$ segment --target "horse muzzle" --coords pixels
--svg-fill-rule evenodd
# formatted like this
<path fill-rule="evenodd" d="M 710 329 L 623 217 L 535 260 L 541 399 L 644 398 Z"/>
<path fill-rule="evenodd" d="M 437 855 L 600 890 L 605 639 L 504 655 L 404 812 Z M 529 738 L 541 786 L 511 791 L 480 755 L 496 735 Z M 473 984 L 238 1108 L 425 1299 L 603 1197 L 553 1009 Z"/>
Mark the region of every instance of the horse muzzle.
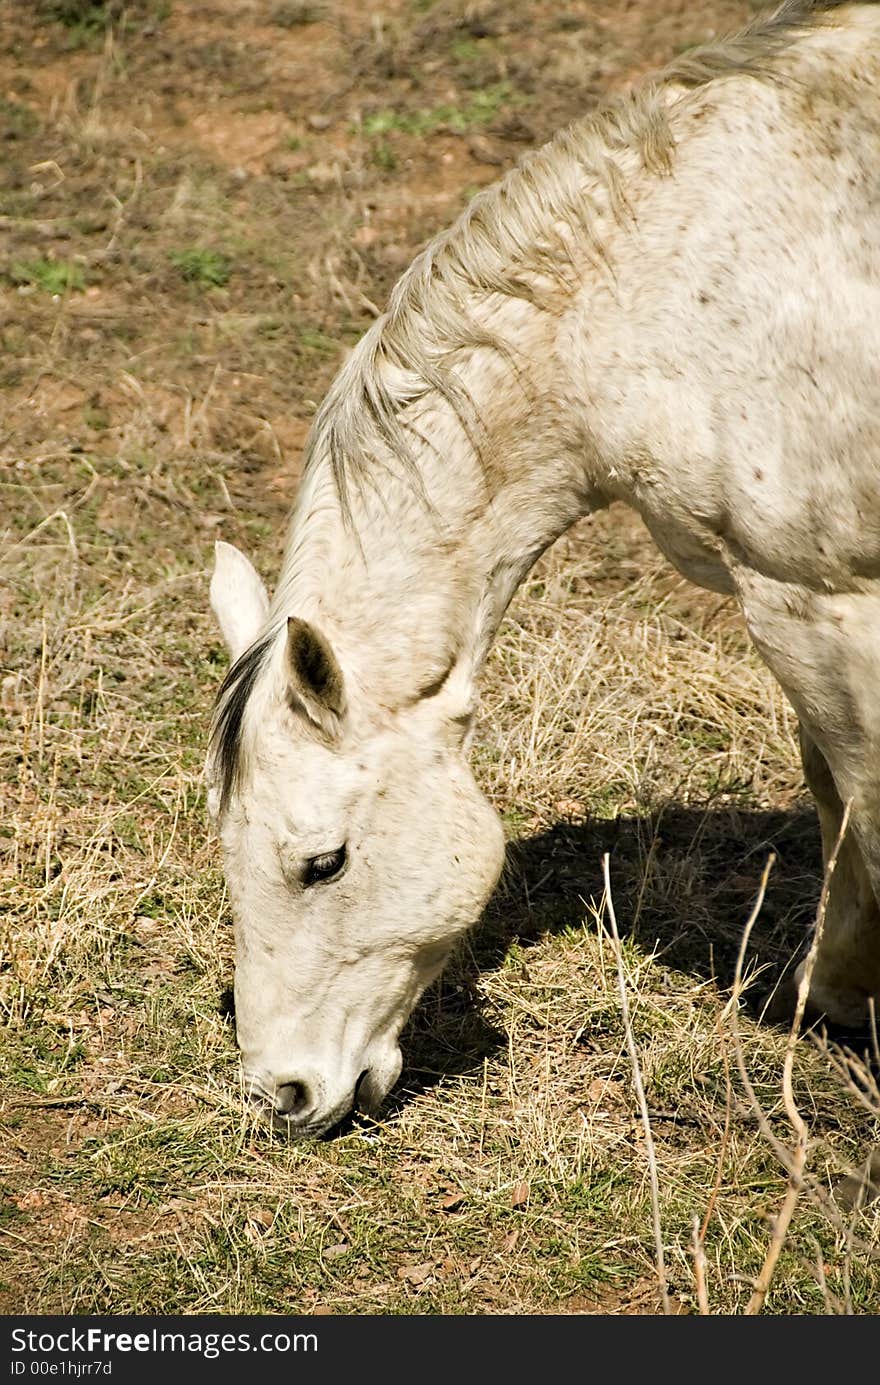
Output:
<path fill-rule="evenodd" d="M 380 1090 L 370 1069 L 364 1069 L 344 1095 L 329 1099 L 325 1082 L 315 1074 L 303 1074 L 293 1078 L 275 1079 L 263 1072 L 243 1073 L 243 1085 L 249 1104 L 277 1131 L 292 1139 L 318 1138 L 329 1133 L 356 1109 L 371 1113 L 377 1108 L 387 1089 Z"/>

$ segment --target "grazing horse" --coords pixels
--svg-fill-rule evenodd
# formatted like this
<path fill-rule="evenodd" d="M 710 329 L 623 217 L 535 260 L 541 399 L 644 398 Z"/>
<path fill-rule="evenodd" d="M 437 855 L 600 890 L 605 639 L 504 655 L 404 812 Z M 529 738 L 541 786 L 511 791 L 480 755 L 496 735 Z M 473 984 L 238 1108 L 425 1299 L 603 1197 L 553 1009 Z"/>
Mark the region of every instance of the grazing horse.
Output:
<path fill-rule="evenodd" d="M 399 1034 L 418 997 L 488 901 L 503 862 L 503 830 L 467 766 L 479 673 L 510 598 L 539 555 L 581 516 L 620 499 L 638 511 L 661 550 L 689 580 L 738 599 L 752 640 L 799 715 L 805 773 L 818 805 L 826 857 L 835 845 L 845 803 L 852 812 L 835 871 L 810 996 L 813 1008 L 848 1026 L 863 1020 L 880 982 L 880 3 L 791 3 L 735 38 L 692 52 L 608 107 L 566 128 L 486 191 L 417 257 L 396 285 L 387 308 L 343 365 L 317 414 L 274 597 L 239 550 L 219 542 L 209 596 L 233 662 L 218 694 L 207 766 L 208 807 L 219 835 L 235 921 L 237 1029 L 247 1090 L 264 1113 L 293 1136 L 324 1133 L 355 1106 L 374 1110 L 400 1075 Z"/>

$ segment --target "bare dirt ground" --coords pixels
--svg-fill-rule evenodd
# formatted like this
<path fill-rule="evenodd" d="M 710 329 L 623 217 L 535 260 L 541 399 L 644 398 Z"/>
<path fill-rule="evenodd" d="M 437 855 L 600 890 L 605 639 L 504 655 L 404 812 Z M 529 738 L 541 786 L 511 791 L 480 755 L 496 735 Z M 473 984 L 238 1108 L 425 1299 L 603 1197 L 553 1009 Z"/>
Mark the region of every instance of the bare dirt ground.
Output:
<path fill-rule="evenodd" d="M 753 979 L 742 1024 L 752 1081 L 782 1139 L 779 1080 L 785 1037 L 754 1018 L 813 918 L 821 871 L 814 815 L 803 794 L 791 713 L 749 649 L 732 605 L 683 586 L 626 512 L 603 515 L 566 538 L 524 584 L 492 656 L 477 754 L 479 775 L 505 816 L 511 839 L 511 876 L 469 948 L 420 1008 L 406 1039 L 408 1067 L 385 1116 L 315 1148 L 284 1147 L 241 1115 L 227 993 L 233 971 L 228 911 L 199 788 L 206 728 L 226 656 L 206 609 L 213 538 L 241 544 L 271 581 L 314 405 L 418 248 L 527 148 L 675 53 L 748 21 L 755 7 L 737 0 L 564 0 L 240 0 L 0 1 L 0 541 L 2 1013 L 0 1312 L 658 1312 L 644 1135 L 630 1082 L 614 963 L 601 929 L 601 853 L 609 851 L 660 1167 L 670 1280 L 677 1311 L 696 1311 L 691 1221 L 704 1220 L 712 1311 L 741 1310 L 786 1184 L 738 1084 L 725 1006 L 741 931 L 769 850 L 778 856 L 747 964 Z M 836 1213 L 827 1193 L 876 1137 L 877 1118 L 836 1077 L 825 1053 L 803 1046 L 796 1083 L 813 1132 L 813 1187 L 781 1259 L 770 1307 L 779 1312 L 872 1311 L 877 1302 L 876 1215 Z"/>

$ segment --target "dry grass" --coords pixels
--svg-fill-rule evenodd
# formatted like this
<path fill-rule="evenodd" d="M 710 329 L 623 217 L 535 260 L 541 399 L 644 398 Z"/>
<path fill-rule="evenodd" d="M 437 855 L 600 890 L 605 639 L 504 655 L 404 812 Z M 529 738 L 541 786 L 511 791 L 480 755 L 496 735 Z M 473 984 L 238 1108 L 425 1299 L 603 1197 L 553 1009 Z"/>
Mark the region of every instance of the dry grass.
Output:
<path fill-rule="evenodd" d="M 618 6 L 592 6 L 605 27 L 555 28 L 555 7 L 518 0 L 493 38 L 464 32 L 463 7 L 441 3 L 430 16 L 400 3 L 377 33 L 340 5 L 341 25 L 280 19 L 265 47 L 258 5 L 237 58 L 211 5 L 132 8 L 137 23 L 75 40 L 58 27 L 17 97 L 2 232 L 32 278 L 2 283 L 3 374 L 0 791 L 0 1004 L 3 1016 L 0 1306 L 26 1312 L 659 1312 L 657 1223 L 669 1304 L 675 1311 L 745 1312 L 787 1194 L 792 1133 L 783 1094 L 788 1035 L 759 1022 L 762 1003 L 801 945 L 820 896 L 818 829 L 802 789 L 791 712 L 747 645 L 734 606 L 690 590 L 667 569 L 634 519 L 618 510 L 584 523 L 544 558 L 517 596 L 490 660 L 476 754 L 478 774 L 508 823 L 512 859 L 502 891 L 448 973 L 421 1005 L 406 1034 L 407 1070 L 383 1117 L 314 1147 L 289 1146 L 248 1122 L 239 1100 L 234 1036 L 224 997 L 233 969 L 227 904 L 203 817 L 200 773 L 209 706 L 226 661 L 207 613 L 207 562 L 215 533 L 244 544 L 271 576 L 310 407 L 402 262 L 495 167 L 468 153 L 468 134 L 386 129 L 378 157 L 363 114 L 438 111 L 459 87 L 462 111 L 511 71 L 529 102 L 479 132 L 515 156 L 514 120 L 555 123 L 584 104 L 570 77 L 578 43 L 604 89 L 698 35 L 684 7 L 627 31 Z M 765 1312 L 871 1312 L 876 1307 L 878 1206 L 858 1179 L 880 1121 L 876 1080 L 858 1054 L 803 1040 L 793 1049 L 791 1098 L 806 1125 L 805 1172 L 771 1279 Z M 173 111 L 194 89 L 237 138 L 286 112 L 271 153 L 235 146 L 243 167 L 223 165 L 192 109 Z M 309 106 L 275 57 L 287 39 L 305 46 L 317 78 Z M 739 944 L 770 852 L 777 854 L 738 981 Z M 56 297 L 41 287 L 37 261 L 81 267 Z M 441 65 L 414 89 L 407 68 L 431 43 Z M 609 934 L 605 853 L 621 942 Z M 350 66 L 360 74 L 357 101 L 343 92 Z M 718 16 L 736 23 L 746 6 L 717 5 Z M 633 1090 L 634 1057 L 645 1092 L 643 1112 Z"/>

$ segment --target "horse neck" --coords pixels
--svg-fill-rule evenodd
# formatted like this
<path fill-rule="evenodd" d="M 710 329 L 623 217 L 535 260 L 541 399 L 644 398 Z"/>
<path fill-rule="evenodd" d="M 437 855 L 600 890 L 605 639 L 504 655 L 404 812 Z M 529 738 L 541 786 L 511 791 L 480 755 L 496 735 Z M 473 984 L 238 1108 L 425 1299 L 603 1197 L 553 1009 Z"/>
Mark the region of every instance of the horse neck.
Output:
<path fill-rule="evenodd" d="M 350 514 L 345 515 L 326 459 L 317 461 L 301 493 L 274 602 L 275 614 L 298 614 L 314 621 L 338 647 L 341 661 L 377 706 L 391 709 L 415 700 L 461 661 L 470 681 L 476 680 L 512 594 L 541 553 L 580 516 L 602 502 L 585 481 L 584 441 L 569 428 L 560 382 L 552 380 L 549 351 L 524 388 L 495 350 L 475 350 L 462 377 L 480 422 L 478 434 L 464 428 L 450 405 L 433 397 L 407 432 L 414 440 L 409 474 L 395 457 L 374 466 L 349 487 Z"/>

